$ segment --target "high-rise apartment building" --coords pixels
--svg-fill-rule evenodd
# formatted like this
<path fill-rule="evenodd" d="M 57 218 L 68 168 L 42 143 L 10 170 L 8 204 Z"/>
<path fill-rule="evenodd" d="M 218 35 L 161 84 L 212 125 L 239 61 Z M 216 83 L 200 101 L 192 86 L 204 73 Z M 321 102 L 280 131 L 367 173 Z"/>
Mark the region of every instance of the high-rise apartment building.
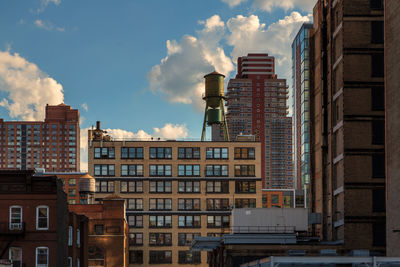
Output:
<path fill-rule="evenodd" d="M 0 118 L 0 169 L 22 169 L 20 170 L 39 168 L 43 168 L 49 171 L 64 172 L 79 171 L 80 165 L 80 146 L 79 111 L 64 104 L 54 106 L 46 105 L 45 121 L 4 121 Z"/>
<path fill-rule="evenodd" d="M 312 212 L 322 213 L 322 225 L 313 230 L 320 230 L 321 239 L 343 245 L 343 251 L 363 249 L 373 251 L 374 255 L 385 254 L 385 117 L 384 94 L 384 49 L 383 26 L 383 0 L 359 0 L 355 1 L 343 0 L 319 0 L 314 9 L 314 26 L 311 42 L 310 64 L 311 68 L 311 99 L 312 189 Z"/>
<path fill-rule="evenodd" d="M 190 245 L 195 236 L 218 236 L 231 230 L 231 211 L 233 207 L 242 208 L 247 207 L 258 208 L 262 206 L 261 193 L 261 146 L 259 142 L 247 141 L 236 142 L 162 141 L 152 141 L 112 140 L 98 128 L 94 130 L 89 130 L 88 156 L 89 172 L 96 180 L 95 200 L 100 201 L 110 195 L 118 195 L 126 200 L 126 216 L 129 227 L 129 263 L 133 266 L 164 266 L 168 263 L 172 266 L 208 266 L 206 252 L 190 251 Z"/>
<path fill-rule="evenodd" d="M 293 82 L 292 87 L 292 105 L 293 115 L 292 119 L 293 146 L 293 171 L 294 187 L 297 189 L 303 189 L 305 185 L 309 185 L 310 177 L 310 98 L 309 94 L 310 90 L 309 71 L 309 31 L 313 28 L 313 24 L 309 23 L 304 23 L 297 34 L 292 44 L 292 78 Z"/>
<path fill-rule="evenodd" d="M 386 228 L 387 238 L 387 256 L 392 257 L 400 257 L 400 199 L 399 195 L 400 189 L 400 148 L 399 144 L 400 122 L 400 107 L 399 103 L 400 95 L 400 66 L 399 62 L 400 58 L 400 15 L 400 1 L 396 0 L 385 0 L 385 82 L 386 100 L 386 161 L 387 165 L 386 172 L 387 196 L 387 205 L 386 212 L 387 224 Z"/>
<path fill-rule="evenodd" d="M 227 115 L 228 127 L 232 140 L 236 139 L 238 135 L 255 135 L 257 140 L 261 142 L 261 153 L 262 163 L 261 168 L 263 180 L 263 188 L 293 188 L 292 169 L 292 121 L 291 117 L 287 117 L 288 111 L 286 104 L 288 96 L 288 90 L 285 79 L 278 79 L 275 73 L 274 57 L 268 56 L 268 54 L 248 54 L 247 56 L 239 57 L 237 67 L 238 71 L 235 79 L 230 79 L 227 90 Z M 213 136 L 219 135 L 214 132 Z"/>

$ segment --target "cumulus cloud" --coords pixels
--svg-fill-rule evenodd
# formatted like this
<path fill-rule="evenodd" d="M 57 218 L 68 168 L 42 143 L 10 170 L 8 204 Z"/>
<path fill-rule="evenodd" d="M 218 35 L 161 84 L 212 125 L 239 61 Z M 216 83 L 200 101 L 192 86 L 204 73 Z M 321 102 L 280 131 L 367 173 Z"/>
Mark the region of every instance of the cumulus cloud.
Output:
<path fill-rule="evenodd" d="M 168 101 L 172 103 L 177 103 L 192 104 L 198 110 L 202 110 L 204 106 L 201 96 L 204 90 L 204 83 L 203 76 L 206 74 L 215 70 L 226 75 L 227 75 L 234 69 L 234 65 L 229 57 L 225 55 L 224 49 L 220 43 L 225 31 L 225 24 L 217 14 L 204 21 L 199 22 L 204 28 L 197 33 L 198 36 L 184 35 L 179 42 L 175 40 L 169 40 L 166 42 L 167 50 L 167 56 L 161 60 L 160 64 L 154 66 L 148 74 L 151 90 L 156 93 L 160 93 L 165 96 Z"/>
<path fill-rule="evenodd" d="M 234 61 L 239 57 L 245 55 L 250 52 L 267 52 L 276 58 L 276 66 L 277 72 L 281 78 L 286 78 L 290 83 L 291 75 L 291 44 L 294 38 L 301 26 L 304 22 L 310 22 L 312 18 L 311 14 L 303 17 L 299 12 L 293 12 L 289 15 L 277 22 L 271 24 L 267 27 L 265 24 L 260 22 L 258 17 L 254 15 L 251 15 L 247 17 L 240 15 L 237 16 L 228 20 L 227 25 L 229 32 L 230 32 L 227 37 L 227 43 L 233 47 L 231 55 Z"/>
<path fill-rule="evenodd" d="M 86 102 L 85 102 L 81 104 L 82 109 L 85 109 L 83 110 L 88 111 L 88 106 Z"/>
<path fill-rule="evenodd" d="M 34 21 L 34 25 L 38 27 L 39 28 L 49 31 L 54 30 L 61 32 L 65 32 L 65 28 L 59 27 L 54 26 L 53 24 L 49 22 L 45 22 L 39 19 L 38 19 Z"/>
<path fill-rule="evenodd" d="M 161 128 L 153 127 L 153 133 L 150 134 L 143 130 L 138 130 L 135 134 L 135 132 L 128 131 L 121 129 L 105 129 L 108 135 L 109 135 L 115 139 L 130 139 L 149 140 L 153 137 L 163 139 L 182 139 L 188 137 L 188 128 L 184 125 L 167 123 Z M 82 171 L 88 170 L 88 130 L 91 128 L 84 128 L 80 130 L 80 165 Z"/>
<path fill-rule="evenodd" d="M 311 12 L 312 8 L 313 8 L 317 1 L 318 0 L 254 0 L 252 5 L 256 8 L 270 12 L 275 8 L 281 8 L 285 10 L 286 11 L 291 9 L 298 8 L 304 11 Z M 248 1 L 246 0 L 223 0 L 221 1 L 225 3 L 232 7 L 236 6 L 242 3 Z"/>
<path fill-rule="evenodd" d="M 37 13 L 43 12 L 49 4 L 52 4 L 50 3 L 57 5 L 57 6 L 61 4 L 61 0 L 41 0 L 41 4 L 39 10 L 38 8 Z"/>
<path fill-rule="evenodd" d="M 9 95 L 0 101 L 0 106 L 7 109 L 11 118 L 18 118 L 24 120 L 43 120 L 45 111 L 46 104 L 54 105 L 62 103 L 64 98 L 62 85 L 39 69 L 37 65 L 26 60 L 17 53 L 12 54 L 10 51 L 0 51 L 0 90 Z"/>

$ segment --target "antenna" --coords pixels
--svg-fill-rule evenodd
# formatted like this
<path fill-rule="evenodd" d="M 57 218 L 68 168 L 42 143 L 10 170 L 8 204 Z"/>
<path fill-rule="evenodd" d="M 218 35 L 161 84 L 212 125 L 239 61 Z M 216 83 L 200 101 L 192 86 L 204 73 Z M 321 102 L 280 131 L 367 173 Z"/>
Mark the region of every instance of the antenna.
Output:
<path fill-rule="evenodd" d="M 205 94 L 203 98 L 206 102 L 202 134 L 201 141 L 204 141 L 205 138 L 206 126 L 221 125 L 223 131 L 224 137 L 224 141 L 229 141 L 229 135 L 226 117 L 225 114 L 224 101 L 226 98 L 224 95 L 224 75 L 215 71 L 204 76 L 205 80 Z"/>

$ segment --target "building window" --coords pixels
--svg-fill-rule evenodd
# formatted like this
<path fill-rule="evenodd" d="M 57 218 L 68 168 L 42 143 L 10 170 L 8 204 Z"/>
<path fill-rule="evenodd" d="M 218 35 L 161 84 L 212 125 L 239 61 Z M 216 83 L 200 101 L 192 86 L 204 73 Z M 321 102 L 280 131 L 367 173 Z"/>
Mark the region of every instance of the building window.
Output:
<path fill-rule="evenodd" d="M 21 230 L 22 228 L 22 207 L 20 206 L 11 206 L 10 209 L 10 220 L 9 229 L 12 230 Z"/>
<path fill-rule="evenodd" d="M 372 121 L 372 144 L 380 145 L 384 145 L 385 143 L 385 121 L 382 120 L 378 121 L 374 121 L 376 120 Z"/>
<path fill-rule="evenodd" d="M 208 199 L 206 200 L 207 206 L 207 210 L 229 210 L 229 199 L 225 198 L 223 199 Z"/>
<path fill-rule="evenodd" d="M 12 262 L 12 266 L 15 267 L 22 267 L 22 248 L 16 247 L 10 247 L 9 252 L 9 258 Z"/>
<path fill-rule="evenodd" d="M 236 181 L 235 184 L 235 192 L 238 193 L 256 193 L 256 182 L 254 181 Z"/>
<path fill-rule="evenodd" d="M 206 176 L 228 176 L 229 172 L 228 171 L 228 165 L 206 165 Z"/>
<path fill-rule="evenodd" d="M 150 165 L 149 168 L 149 172 L 150 176 L 172 176 L 171 165 Z"/>
<path fill-rule="evenodd" d="M 236 165 L 234 166 L 235 172 L 235 176 L 238 177 L 254 177 L 255 175 L 255 165 Z"/>
<path fill-rule="evenodd" d="M 181 193 L 200 193 L 200 182 L 198 181 L 179 181 L 178 184 L 178 192 Z"/>
<path fill-rule="evenodd" d="M 169 251 L 149 251 L 149 263 L 151 264 L 155 264 L 172 263 L 172 251 L 168 250 Z"/>
<path fill-rule="evenodd" d="M 256 208 L 256 199 L 235 199 L 235 208 Z"/>
<path fill-rule="evenodd" d="M 95 225 L 94 228 L 95 235 L 103 235 L 104 233 L 104 225 L 100 224 L 102 225 L 98 224 L 100 225 Z"/>
<path fill-rule="evenodd" d="M 200 165 L 178 165 L 178 176 L 200 176 Z"/>
<path fill-rule="evenodd" d="M 201 216 L 199 215 L 188 215 L 184 216 L 178 216 L 178 227 L 181 228 L 200 228 L 201 226 Z"/>
<path fill-rule="evenodd" d="M 68 182 L 69 186 L 75 186 L 76 184 L 76 179 L 75 178 L 72 178 L 68 179 Z"/>
<path fill-rule="evenodd" d="M 143 233 L 130 233 L 129 236 L 129 245 L 132 246 L 139 246 L 143 245 Z"/>
<path fill-rule="evenodd" d="M 149 199 L 149 209 L 152 210 L 172 210 L 172 199 L 166 199 L 160 198 L 154 199 L 156 198 L 153 198 Z"/>
<path fill-rule="evenodd" d="M 127 199 L 127 209 L 132 210 L 143 210 L 143 199 L 139 198 L 129 198 L 131 199 Z"/>
<path fill-rule="evenodd" d="M 68 257 L 67 262 L 67 266 L 69 267 L 73 267 L 72 257 Z"/>
<path fill-rule="evenodd" d="M 207 193 L 229 193 L 229 182 L 227 181 L 207 181 L 206 186 Z"/>
<path fill-rule="evenodd" d="M 178 236 L 178 246 L 191 246 L 191 244 L 195 237 L 200 236 L 202 235 L 199 233 L 179 233 Z"/>
<path fill-rule="evenodd" d="M 129 215 L 128 218 L 128 223 L 129 227 L 136 228 L 142 228 L 143 226 L 143 216 L 141 215 Z"/>
<path fill-rule="evenodd" d="M 172 151 L 171 147 L 151 147 L 150 150 L 150 159 L 171 159 L 172 157 Z"/>
<path fill-rule="evenodd" d="M 96 192 L 105 193 L 113 193 L 114 191 L 114 181 L 96 181 L 95 183 L 96 187 L 95 188 Z"/>
<path fill-rule="evenodd" d="M 198 198 L 194 199 L 178 199 L 178 210 L 200 210 L 200 199 Z"/>
<path fill-rule="evenodd" d="M 122 147 L 121 150 L 121 159 L 143 159 L 143 148 L 141 147 Z"/>
<path fill-rule="evenodd" d="M 384 89 L 383 87 L 372 87 L 371 90 L 371 104 L 372 110 L 384 110 L 385 106 L 385 102 Z"/>
<path fill-rule="evenodd" d="M 149 233 L 149 245 L 152 246 L 171 246 L 172 244 L 172 234 L 170 233 Z"/>
<path fill-rule="evenodd" d="M 150 216 L 149 217 L 149 227 L 152 228 L 171 228 L 172 226 L 172 216 L 168 215 L 162 215 L 154 216 L 156 215 L 152 215 Z"/>
<path fill-rule="evenodd" d="M 254 148 L 236 147 L 234 150 L 235 159 L 255 159 L 255 148 Z"/>
<path fill-rule="evenodd" d="M 73 197 L 76 196 L 76 189 L 68 189 L 68 195 L 69 197 Z"/>
<path fill-rule="evenodd" d="M 178 149 L 178 158 L 181 159 L 200 159 L 200 148 L 198 147 L 189 147 L 185 148 L 181 147 L 179 148 Z"/>
<path fill-rule="evenodd" d="M 76 234 L 76 243 L 78 248 L 80 248 L 80 229 L 77 229 Z"/>
<path fill-rule="evenodd" d="M 39 230 L 48 230 L 49 226 L 49 208 L 46 206 L 38 206 L 36 209 L 36 229 Z"/>
<path fill-rule="evenodd" d="M 48 248 L 46 247 L 37 247 L 36 250 L 36 267 L 48 267 Z"/>
<path fill-rule="evenodd" d="M 229 157 L 228 148 L 219 148 L 207 147 L 206 150 L 206 158 L 209 159 L 228 159 Z"/>
<path fill-rule="evenodd" d="M 375 54 L 371 55 L 371 77 L 384 77 L 384 55 L 382 54 Z"/>
<path fill-rule="evenodd" d="M 275 194 L 272 194 L 271 197 L 271 205 L 278 205 L 279 203 L 279 195 Z"/>
<path fill-rule="evenodd" d="M 143 251 L 141 250 L 130 250 L 129 253 L 129 263 L 132 264 L 143 264 Z"/>
<path fill-rule="evenodd" d="M 384 25 L 383 21 L 371 21 L 371 43 L 376 44 L 380 44 L 384 43 Z"/>
<path fill-rule="evenodd" d="M 95 164 L 94 167 L 94 175 L 97 176 L 114 176 L 115 174 L 115 166 L 110 164 Z"/>
<path fill-rule="evenodd" d="M 149 184 L 149 192 L 152 193 L 171 193 L 172 191 L 172 182 L 170 181 L 150 181 Z"/>
<path fill-rule="evenodd" d="M 179 251 L 178 256 L 178 263 L 181 264 L 197 264 L 201 263 L 201 252 L 199 251 L 193 251 L 190 250 L 186 251 Z"/>
<path fill-rule="evenodd" d="M 76 260 L 76 267 L 80 267 L 80 260 L 78 257 Z"/>
<path fill-rule="evenodd" d="M 114 159 L 115 157 L 115 152 L 114 147 L 95 147 L 94 150 L 94 158 L 97 159 Z"/>
<path fill-rule="evenodd" d="M 383 0 L 370 0 L 370 8 L 373 9 L 382 9 L 383 7 Z"/>
<path fill-rule="evenodd" d="M 120 192 L 123 193 L 142 193 L 143 191 L 143 182 L 141 181 L 121 181 L 120 184 Z"/>
<path fill-rule="evenodd" d="M 229 227 L 230 224 L 230 220 L 229 215 L 224 216 L 218 215 L 213 215 L 211 216 L 207 216 L 207 227 L 210 228 L 222 228 Z"/>
<path fill-rule="evenodd" d="M 385 212 L 386 210 L 386 203 L 385 189 L 373 189 L 372 192 L 372 211 L 375 212 Z"/>
<path fill-rule="evenodd" d="M 70 226 L 68 228 L 68 246 L 72 246 L 73 244 L 73 228 L 74 227 Z"/>
<path fill-rule="evenodd" d="M 143 176 L 143 165 L 121 165 L 121 176 Z"/>
<path fill-rule="evenodd" d="M 385 178 L 385 155 L 383 154 L 376 154 L 372 155 L 372 178 Z"/>
<path fill-rule="evenodd" d="M 373 223 L 372 227 L 373 241 L 372 239 L 373 246 L 385 246 L 386 244 L 386 225 L 383 223 Z"/>

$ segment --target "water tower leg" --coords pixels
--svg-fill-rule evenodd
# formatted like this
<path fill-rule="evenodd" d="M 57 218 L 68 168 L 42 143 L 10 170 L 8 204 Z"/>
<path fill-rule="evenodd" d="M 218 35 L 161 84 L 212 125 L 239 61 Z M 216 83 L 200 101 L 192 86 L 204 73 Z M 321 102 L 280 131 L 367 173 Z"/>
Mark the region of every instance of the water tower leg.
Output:
<path fill-rule="evenodd" d="M 229 135 L 227 122 L 226 117 L 223 101 L 221 99 L 220 108 L 222 112 L 223 120 L 223 127 L 224 137 L 224 141 L 228 141 L 229 142 L 230 140 Z"/>
<path fill-rule="evenodd" d="M 204 115 L 204 118 L 202 132 L 201 141 L 204 141 L 205 137 L 206 129 L 207 117 L 207 113 L 208 105 L 206 104 Z"/>

